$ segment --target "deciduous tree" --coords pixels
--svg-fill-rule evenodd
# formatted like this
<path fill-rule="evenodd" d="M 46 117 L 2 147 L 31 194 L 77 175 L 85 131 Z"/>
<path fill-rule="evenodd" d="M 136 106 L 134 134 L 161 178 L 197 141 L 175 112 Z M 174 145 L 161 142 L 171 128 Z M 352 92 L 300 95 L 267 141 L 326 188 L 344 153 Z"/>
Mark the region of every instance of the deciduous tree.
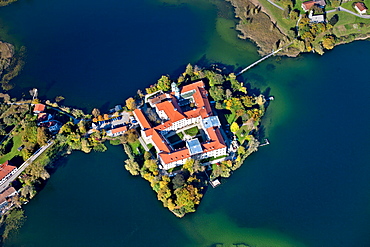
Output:
<path fill-rule="evenodd" d="M 129 110 L 135 110 L 137 108 L 136 101 L 131 97 L 126 100 L 126 105 Z"/>

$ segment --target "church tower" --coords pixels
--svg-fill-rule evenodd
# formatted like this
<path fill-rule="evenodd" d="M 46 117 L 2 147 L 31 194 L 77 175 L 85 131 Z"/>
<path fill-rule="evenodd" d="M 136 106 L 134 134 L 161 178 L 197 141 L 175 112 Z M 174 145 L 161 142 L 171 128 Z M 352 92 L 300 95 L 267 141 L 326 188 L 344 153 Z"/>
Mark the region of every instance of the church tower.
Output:
<path fill-rule="evenodd" d="M 175 95 L 175 96 L 178 100 L 180 96 L 180 92 L 178 87 L 176 83 L 174 82 L 173 81 L 171 85 L 172 91 Z"/>

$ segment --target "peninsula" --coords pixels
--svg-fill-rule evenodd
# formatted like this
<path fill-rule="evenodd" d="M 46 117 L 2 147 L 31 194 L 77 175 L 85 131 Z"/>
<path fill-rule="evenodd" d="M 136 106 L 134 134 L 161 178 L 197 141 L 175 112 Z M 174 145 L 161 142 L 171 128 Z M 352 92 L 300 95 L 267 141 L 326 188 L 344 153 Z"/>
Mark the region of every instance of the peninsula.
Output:
<path fill-rule="evenodd" d="M 265 55 L 290 43 L 290 46 L 278 54 L 295 57 L 302 52 L 315 52 L 322 55 L 327 50 L 333 49 L 334 46 L 351 42 L 355 40 L 363 40 L 370 37 L 370 17 L 368 9 L 370 2 L 369 0 L 354 1 L 342 0 L 315 0 L 309 1 L 277 0 L 228 0 L 234 7 L 235 15 L 239 22 L 236 28 L 241 34 L 238 36 L 243 39 L 250 39 L 256 43 L 259 48 L 260 55 Z"/>

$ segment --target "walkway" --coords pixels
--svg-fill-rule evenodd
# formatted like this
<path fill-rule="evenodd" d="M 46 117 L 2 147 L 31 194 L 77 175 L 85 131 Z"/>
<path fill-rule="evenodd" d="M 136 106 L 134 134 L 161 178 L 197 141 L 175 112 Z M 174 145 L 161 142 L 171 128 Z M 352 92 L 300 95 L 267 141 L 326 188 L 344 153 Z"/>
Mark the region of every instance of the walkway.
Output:
<path fill-rule="evenodd" d="M 143 137 L 139 137 L 138 139 L 140 143 L 143 147 L 145 151 L 149 151 L 149 149 L 145 142 L 142 138 Z"/>
<path fill-rule="evenodd" d="M 284 8 L 278 5 L 270 0 L 267 0 L 267 1 L 276 7 L 282 10 L 283 12 L 284 10 Z"/>
<path fill-rule="evenodd" d="M 35 160 L 45 151 L 52 145 L 55 143 L 51 140 L 49 140 L 47 144 L 38 149 L 34 154 L 21 165 L 18 169 L 5 183 L 0 186 L 0 192 L 4 191 L 9 185 L 9 184 L 17 178 L 24 170 L 27 167 Z"/>
<path fill-rule="evenodd" d="M 265 60 L 271 56 L 272 56 L 289 46 L 294 42 L 290 42 L 290 43 L 283 47 L 269 54 L 255 62 L 248 66 L 238 73 L 235 75 L 238 76 L 245 72 L 251 68 L 255 66 L 261 62 Z"/>
<path fill-rule="evenodd" d="M 349 13 L 358 17 L 366 19 L 370 19 L 370 15 L 361 15 L 351 11 L 342 7 L 338 7 L 337 10 L 339 11 L 343 11 Z"/>

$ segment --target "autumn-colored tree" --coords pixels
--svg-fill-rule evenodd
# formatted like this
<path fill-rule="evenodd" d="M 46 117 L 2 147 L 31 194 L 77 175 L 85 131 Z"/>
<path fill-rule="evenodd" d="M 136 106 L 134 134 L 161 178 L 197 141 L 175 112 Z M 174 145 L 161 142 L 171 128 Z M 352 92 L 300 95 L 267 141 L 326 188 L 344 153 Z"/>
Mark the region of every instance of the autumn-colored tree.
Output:
<path fill-rule="evenodd" d="M 136 102 L 134 98 L 131 97 L 126 100 L 126 105 L 129 110 L 135 110 L 137 107 Z"/>
<path fill-rule="evenodd" d="M 333 36 L 326 36 L 323 40 L 322 44 L 324 48 L 329 50 L 332 49 L 333 49 L 335 42 L 335 40 Z"/>
<path fill-rule="evenodd" d="M 100 113 L 99 109 L 95 108 L 92 110 L 92 114 L 94 117 L 98 117 L 100 114 Z"/>
<path fill-rule="evenodd" d="M 176 175 L 172 180 L 174 190 L 175 189 L 182 187 L 185 183 L 185 180 L 183 175 L 181 174 L 176 174 Z"/>
<path fill-rule="evenodd" d="M 39 127 L 37 130 L 37 143 L 41 146 L 47 145 L 46 144 L 48 140 L 49 136 L 45 127 Z"/>
<path fill-rule="evenodd" d="M 132 143 L 138 140 L 138 134 L 135 129 L 130 129 L 130 130 L 126 132 L 127 137 L 127 141 L 128 143 Z"/>
<path fill-rule="evenodd" d="M 233 122 L 230 127 L 230 130 L 234 133 L 236 133 L 239 129 L 239 125 L 235 122 Z"/>
<path fill-rule="evenodd" d="M 183 164 L 183 169 L 187 169 L 191 174 L 195 172 L 194 171 L 193 166 L 195 161 L 193 160 L 195 159 L 189 159 L 187 160 L 186 161 L 184 165 Z"/>
<path fill-rule="evenodd" d="M 166 76 L 162 75 L 160 79 L 158 80 L 157 84 L 157 88 L 160 90 L 165 91 L 169 91 L 171 88 L 171 82 L 168 76 Z"/>
<path fill-rule="evenodd" d="M 109 115 L 108 114 L 104 114 L 103 116 L 104 120 L 108 120 L 109 119 Z"/>
<path fill-rule="evenodd" d="M 98 118 L 98 121 L 104 121 L 104 119 L 102 115 L 100 115 L 96 118 Z"/>
<path fill-rule="evenodd" d="M 139 166 L 137 162 L 136 162 L 132 159 L 127 159 L 129 160 L 125 160 L 125 166 L 126 170 L 128 170 L 132 176 L 133 174 L 134 176 L 139 175 Z"/>
<path fill-rule="evenodd" d="M 145 160 L 144 164 L 144 168 L 145 166 L 149 171 L 153 173 L 154 172 L 158 169 L 157 163 L 156 160 L 150 159 L 146 160 Z"/>

